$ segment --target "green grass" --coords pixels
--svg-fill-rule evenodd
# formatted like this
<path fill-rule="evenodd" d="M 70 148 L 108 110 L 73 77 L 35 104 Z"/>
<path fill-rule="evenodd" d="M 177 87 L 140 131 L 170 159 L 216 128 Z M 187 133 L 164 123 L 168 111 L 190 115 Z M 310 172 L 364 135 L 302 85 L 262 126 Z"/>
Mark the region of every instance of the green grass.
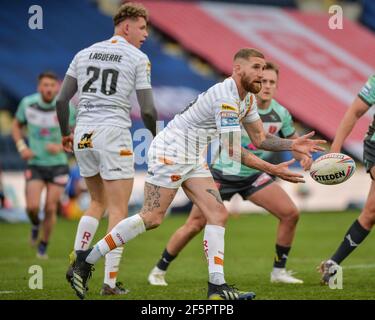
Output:
<path fill-rule="evenodd" d="M 299 224 L 294 245 L 289 256 L 288 268 L 299 272 L 298 276 L 306 282 L 302 285 L 294 285 L 270 284 L 269 277 L 273 259 L 275 233 L 277 222 L 272 216 L 250 215 L 230 218 L 226 230 L 225 265 L 226 280 L 243 290 L 250 289 L 257 293 L 257 299 L 375 299 L 375 254 L 373 234 L 344 262 L 343 290 L 333 290 L 319 285 L 319 275 L 315 269 L 321 260 L 329 256 L 336 248 L 341 241 L 344 233 L 357 216 L 356 212 L 350 213 L 334 213 L 302 214 Z M 0 299 L 77 299 L 64 279 L 68 261 L 68 256 L 73 244 L 77 223 L 60 219 L 50 242 L 49 252 L 50 260 L 42 261 L 35 258 L 35 251 L 28 246 L 29 225 L 25 224 L 8 225 L 0 223 Z M 202 233 L 195 238 L 172 264 L 167 275 L 168 287 L 153 287 L 147 284 L 147 274 L 158 259 L 169 237 L 177 227 L 185 221 L 186 216 L 167 217 L 160 228 L 146 233 L 127 244 L 121 266 L 119 277 L 131 291 L 129 295 L 109 299 L 204 299 L 206 295 L 207 267 L 202 248 Z M 99 292 L 103 278 L 103 260 L 97 266 L 90 284 L 90 289 L 87 299 L 108 299 L 100 296 Z M 31 290 L 28 285 L 30 275 L 27 271 L 31 265 L 40 265 L 43 269 L 44 290 Z M 105 235 L 106 221 L 102 221 L 96 239 Z"/>

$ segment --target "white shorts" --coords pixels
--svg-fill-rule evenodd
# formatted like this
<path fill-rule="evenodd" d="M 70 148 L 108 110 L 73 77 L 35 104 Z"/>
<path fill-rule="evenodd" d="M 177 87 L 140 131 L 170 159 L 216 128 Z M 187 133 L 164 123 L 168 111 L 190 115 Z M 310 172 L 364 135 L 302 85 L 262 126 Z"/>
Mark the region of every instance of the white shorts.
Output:
<path fill-rule="evenodd" d="M 172 164 L 174 163 L 166 164 L 170 162 L 162 158 L 158 159 L 152 157 L 151 159 L 149 158 L 147 175 L 145 180 L 149 183 L 155 185 L 167 188 L 177 189 L 181 186 L 183 182 L 190 178 L 203 177 L 213 177 L 206 163 L 190 164 Z"/>
<path fill-rule="evenodd" d="M 132 140 L 130 130 L 112 126 L 80 126 L 75 128 L 74 137 L 74 151 L 80 170 L 82 177 L 91 177 L 99 173 L 102 178 L 106 180 L 114 180 L 134 178 L 134 161 Z"/>

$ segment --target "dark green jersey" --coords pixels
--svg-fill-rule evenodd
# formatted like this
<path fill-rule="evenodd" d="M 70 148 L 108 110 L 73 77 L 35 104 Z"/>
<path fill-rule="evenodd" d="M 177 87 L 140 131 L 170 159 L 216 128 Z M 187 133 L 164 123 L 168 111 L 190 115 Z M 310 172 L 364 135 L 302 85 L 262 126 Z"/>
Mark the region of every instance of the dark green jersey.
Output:
<path fill-rule="evenodd" d="M 264 110 L 258 108 L 258 112 L 262 120 L 266 132 L 283 137 L 288 137 L 294 134 L 295 130 L 292 118 L 287 109 L 274 100 L 272 100 L 270 106 Z M 231 174 L 239 176 L 249 176 L 259 172 L 258 170 L 242 165 L 239 173 L 236 171 L 235 166 L 232 166 L 230 161 L 226 152 L 223 152 L 222 159 L 218 159 L 213 166 L 216 169 L 221 170 L 225 169 L 226 174 Z M 241 146 L 253 153 L 253 154 L 262 159 L 268 159 L 272 152 L 257 149 L 252 143 L 247 133 L 243 127 L 241 130 Z"/>
<path fill-rule="evenodd" d="M 371 75 L 365 85 L 363 86 L 358 95 L 366 104 L 370 107 L 375 104 L 375 75 Z M 367 134 L 367 138 L 373 141 L 375 141 L 375 116 L 374 114 L 374 119 L 372 123 L 369 127 Z"/>
<path fill-rule="evenodd" d="M 58 121 L 56 113 L 56 101 L 49 103 L 45 103 L 42 99 L 39 93 L 24 97 L 21 101 L 16 112 L 16 117 L 19 122 L 27 126 L 27 132 L 29 147 L 34 154 L 34 157 L 28 161 L 28 164 L 33 165 L 46 166 L 63 165 L 68 163 L 66 154 L 63 151 L 57 154 L 51 154 L 46 149 L 47 144 L 54 143 L 61 144 L 61 135 Z M 75 108 L 70 105 L 70 125 L 74 127 L 75 119 Z"/>

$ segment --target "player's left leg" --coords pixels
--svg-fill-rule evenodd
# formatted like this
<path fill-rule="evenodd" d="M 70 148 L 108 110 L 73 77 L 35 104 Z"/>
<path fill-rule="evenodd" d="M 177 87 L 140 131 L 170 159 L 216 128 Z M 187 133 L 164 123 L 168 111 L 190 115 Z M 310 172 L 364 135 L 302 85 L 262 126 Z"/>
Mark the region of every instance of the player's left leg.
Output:
<path fill-rule="evenodd" d="M 43 181 L 42 177 L 36 176 L 35 170 L 27 169 L 26 172 L 26 186 L 25 190 L 26 206 L 26 211 L 28 215 L 31 225 L 30 243 L 33 247 L 36 246 L 39 237 L 40 223 L 39 217 L 40 205 L 40 200 L 42 192 L 46 185 L 45 181 Z"/>
<path fill-rule="evenodd" d="M 51 183 L 47 183 L 47 190 L 45 206 L 44 210 L 45 216 L 42 225 L 42 235 L 41 240 L 38 245 L 37 256 L 42 259 L 47 259 L 48 257 L 47 252 L 47 248 L 51 234 L 56 222 L 56 216 L 59 203 L 62 195 L 64 191 L 64 186 L 57 184 Z"/>
<path fill-rule="evenodd" d="M 108 202 L 108 224 L 107 233 L 109 233 L 117 224 L 128 216 L 128 205 L 133 185 L 133 179 L 121 179 L 119 180 L 103 180 Z M 120 263 L 124 248 L 125 247 L 118 247 L 107 253 L 105 257 L 104 282 L 101 291 L 101 295 L 122 295 L 127 293 L 130 291 L 122 287 L 122 282 L 117 282 L 117 277 Z"/>
<path fill-rule="evenodd" d="M 279 219 L 279 223 L 277 231 L 276 243 L 275 248 L 276 250 L 272 273 L 271 274 L 271 282 L 292 283 L 303 283 L 303 281 L 292 276 L 291 272 L 285 269 L 289 252 L 291 248 L 295 233 L 297 224 L 299 217 L 299 213 L 297 208 L 286 192 L 276 183 L 273 182 L 251 194 L 247 199 L 259 206 L 262 207 Z"/>
<path fill-rule="evenodd" d="M 321 284 L 328 284 L 330 279 L 336 272 L 337 267 L 360 245 L 369 234 L 375 223 L 375 180 L 372 180 L 370 190 L 364 208 L 359 216 L 350 227 L 346 233 L 342 242 L 330 259 L 322 262 L 318 269 L 322 273 Z M 371 177 L 375 177 L 375 165 L 371 169 Z"/>
<path fill-rule="evenodd" d="M 199 208 L 194 204 L 190 213 L 184 225 L 179 228 L 175 232 L 170 238 L 162 254 L 160 259 L 151 271 L 148 277 L 148 281 L 151 285 L 162 286 L 166 286 L 168 285 L 165 279 L 165 275 L 168 268 L 170 264 L 177 256 L 187 244 L 193 238 L 204 228 L 206 224 L 206 220 L 203 214 Z"/>
<path fill-rule="evenodd" d="M 186 194 L 190 199 L 203 213 L 207 221 L 205 228 L 203 245 L 205 254 L 207 258 L 208 264 L 209 279 L 208 286 L 208 299 L 233 300 L 249 300 L 255 297 L 254 292 L 240 292 L 235 288 L 227 285 L 224 276 L 224 243 L 225 225 L 228 217 L 228 213 L 224 205 L 219 192 L 213 179 L 212 177 L 192 177 L 186 180 L 182 185 Z"/>

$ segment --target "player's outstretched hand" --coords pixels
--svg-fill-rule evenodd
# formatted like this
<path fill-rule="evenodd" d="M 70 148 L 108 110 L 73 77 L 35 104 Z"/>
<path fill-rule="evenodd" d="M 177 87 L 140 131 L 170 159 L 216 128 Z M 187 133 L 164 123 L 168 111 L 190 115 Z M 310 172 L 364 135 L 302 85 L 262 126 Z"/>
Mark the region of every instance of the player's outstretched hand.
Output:
<path fill-rule="evenodd" d="M 71 134 L 67 136 L 63 136 L 62 139 L 62 143 L 64 151 L 67 152 L 72 153 L 73 151 L 73 135 L 71 132 Z"/>
<path fill-rule="evenodd" d="M 306 134 L 293 140 L 292 145 L 292 151 L 294 151 L 299 152 L 308 156 L 309 157 L 311 157 L 311 153 L 319 151 L 323 151 L 326 149 L 323 147 L 319 145 L 324 144 L 328 141 L 324 140 L 316 139 L 309 139 L 315 134 L 315 130 L 311 132 Z"/>
<path fill-rule="evenodd" d="M 295 159 L 290 160 L 273 166 L 274 170 L 270 173 L 284 180 L 294 183 L 304 183 L 305 181 L 303 175 L 299 174 L 288 169 L 288 166 L 295 162 Z"/>

